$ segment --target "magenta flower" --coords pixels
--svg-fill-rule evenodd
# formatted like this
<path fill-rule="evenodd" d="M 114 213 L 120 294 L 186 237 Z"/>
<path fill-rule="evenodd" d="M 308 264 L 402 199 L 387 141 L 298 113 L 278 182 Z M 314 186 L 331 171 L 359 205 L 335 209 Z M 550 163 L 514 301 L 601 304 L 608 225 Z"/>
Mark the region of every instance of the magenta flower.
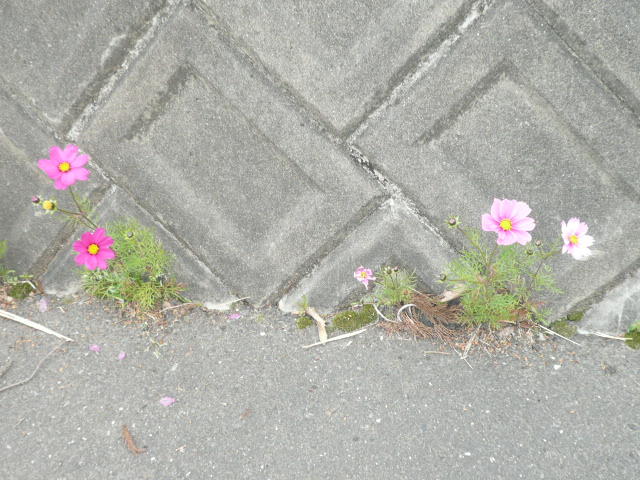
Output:
<path fill-rule="evenodd" d="M 562 249 L 563 254 L 568 252 L 570 254 L 577 260 L 584 260 L 591 255 L 592 252 L 588 249 L 595 243 L 593 237 L 586 234 L 588 227 L 586 223 L 582 222 L 577 218 L 572 218 L 566 223 L 562 221 L 562 237 L 564 241 L 564 245 Z"/>
<path fill-rule="evenodd" d="M 377 279 L 374 277 L 371 269 L 366 269 L 361 265 L 354 273 L 354 277 L 359 281 L 363 283 L 366 289 L 368 289 L 368 284 L 369 282 Z"/>
<path fill-rule="evenodd" d="M 97 228 L 94 233 L 86 232 L 82 235 L 81 240 L 73 243 L 73 249 L 80 253 L 76 256 L 75 260 L 78 265 L 85 265 L 87 269 L 91 270 L 100 269 L 106 269 L 108 266 L 107 260 L 115 258 L 115 253 L 109 247 L 115 242 L 112 238 L 105 235 L 105 230 L 102 228 Z"/>
<path fill-rule="evenodd" d="M 87 180 L 90 172 L 86 169 L 82 167 L 89 159 L 88 155 L 78 155 L 78 147 L 74 145 L 69 145 L 63 150 L 58 146 L 54 146 L 50 148 L 50 159 L 39 159 L 38 165 L 50 178 L 55 180 L 55 189 L 65 189 L 74 184 L 76 180 Z"/>
<path fill-rule="evenodd" d="M 497 245 L 510 245 L 516 242 L 524 245 L 532 239 L 531 235 L 527 233 L 535 228 L 535 221 L 527 215 L 532 211 L 526 203 L 513 200 L 502 199 L 504 200 L 494 199 L 490 214 L 482 214 L 482 229 L 485 231 L 492 231 L 498 234 Z"/>

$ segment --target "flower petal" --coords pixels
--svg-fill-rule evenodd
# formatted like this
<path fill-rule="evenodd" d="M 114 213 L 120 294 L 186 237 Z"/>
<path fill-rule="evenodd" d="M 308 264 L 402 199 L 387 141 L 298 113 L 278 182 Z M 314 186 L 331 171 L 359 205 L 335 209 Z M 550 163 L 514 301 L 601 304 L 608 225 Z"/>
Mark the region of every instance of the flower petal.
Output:
<path fill-rule="evenodd" d="M 83 154 L 85 155 L 80 155 L 75 158 L 69 162 L 72 168 L 74 168 L 78 169 L 87 163 L 89 159 L 89 155 Z"/>
<path fill-rule="evenodd" d="M 92 238 L 92 243 L 99 244 L 102 239 L 104 238 L 105 234 L 106 233 L 104 228 L 100 227 L 94 231 Z"/>
<path fill-rule="evenodd" d="M 85 264 L 87 260 L 87 257 L 91 255 L 88 252 L 84 251 L 75 257 L 75 260 L 78 265 L 81 266 Z"/>
<path fill-rule="evenodd" d="M 56 163 L 51 160 L 47 159 L 40 159 L 38 162 L 38 167 L 46 173 L 50 178 L 54 179 L 60 176 L 60 173 Z"/>
<path fill-rule="evenodd" d="M 54 185 L 56 189 L 63 190 L 67 189 L 69 185 L 65 184 L 61 179 L 62 178 L 57 178 Z"/>
<path fill-rule="evenodd" d="M 494 219 L 491 214 L 483 214 L 482 217 L 482 229 L 485 231 L 496 231 L 496 230 L 499 226 L 499 222 Z"/>
<path fill-rule="evenodd" d="M 160 403 L 164 406 L 169 406 L 176 402 L 176 399 L 172 397 L 168 397 L 168 396 L 160 399 Z"/>
<path fill-rule="evenodd" d="M 105 236 L 101 241 L 97 242 L 96 242 L 101 249 L 104 249 L 110 247 L 114 242 L 113 238 L 109 237 L 110 236 Z"/>
<path fill-rule="evenodd" d="M 58 146 L 52 146 L 50 149 L 50 159 L 54 162 L 56 166 L 60 163 L 64 161 L 64 157 L 62 149 Z"/>
<path fill-rule="evenodd" d="M 89 254 L 88 253 L 85 261 L 85 265 L 87 269 L 91 270 L 95 270 L 98 264 L 98 260 L 96 255 Z"/>
<path fill-rule="evenodd" d="M 525 217 L 513 222 L 512 225 L 513 230 L 528 231 L 532 231 L 535 227 L 535 221 L 530 217 Z"/>

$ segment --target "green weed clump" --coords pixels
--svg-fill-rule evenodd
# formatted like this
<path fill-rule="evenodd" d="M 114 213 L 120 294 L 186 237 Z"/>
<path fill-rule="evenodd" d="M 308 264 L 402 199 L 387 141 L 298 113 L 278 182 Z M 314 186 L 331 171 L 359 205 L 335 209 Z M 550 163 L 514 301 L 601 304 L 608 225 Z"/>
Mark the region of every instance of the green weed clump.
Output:
<path fill-rule="evenodd" d="M 640 321 L 631 326 L 628 332 L 623 336 L 626 338 L 631 339 L 624 342 L 631 348 L 636 349 L 640 349 Z"/>
<path fill-rule="evenodd" d="M 134 219 L 129 218 L 110 223 L 105 230 L 115 240 L 112 249 L 115 253 L 115 258 L 109 262 L 109 269 L 103 270 L 83 271 L 82 277 L 84 290 L 95 297 L 115 299 L 134 307 L 136 311 L 152 311 L 160 306 L 162 302 L 173 298 L 184 301 L 180 293 L 185 287 L 176 281 L 172 272 L 174 257 L 162 247 L 161 242 L 156 239 L 154 230 L 143 226 Z"/>
<path fill-rule="evenodd" d="M 373 292 L 362 301 L 365 303 L 370 303 L 381 306 L 392 307 L 397 307 L 411 302 L 412 295 L 415 291 L 416 283 L 416 279 L 415 275 L 402 268 L 386 266 L 376 273 L 377 276 L 374 285 Z"/>
<path fill-rule="evenodd" d="M 8 269 L 2 265 L 0 265 L 0 286 L 5 285 L 8 287 L 6 291 L 8 295 L 16 299 L 21 300 L 27 297 L 34 289 L 33 285 L 29 280 L 33 275 L 16 275 L 16 271 Z M 0 241 L 0 261 L 4 256 L 7 249 L 7 244 L 6 240 Z"/>
<path fill-rule="evenodd" d="M 559 247 L 555 245 L 547 249 L 540 243 L 534 246 L 524 246 L 517 244 L 505 246 L 488 246 L 482 239 L 480 231 L 473 229 L 462 229 L 457 219 L 452 219 L 450 225 L 458 228 L 466 237 L 473 248 L 463 250 L 458 258 L 448 264 L 445 274 L 441 275 L 441 280 L 449 285 L 459 298 L 462 309 L 461 320 L 468 325 L 488 324 L 494 328 L 505 322 L 520 320 L 528 320 L 546 323 L 550 312 L 540 308 L 540 304 L 534 299 L 542 292 L 562 293 L 555 285 L 555 279 L 550 268 L 544 261 L 558 252 Z"/>

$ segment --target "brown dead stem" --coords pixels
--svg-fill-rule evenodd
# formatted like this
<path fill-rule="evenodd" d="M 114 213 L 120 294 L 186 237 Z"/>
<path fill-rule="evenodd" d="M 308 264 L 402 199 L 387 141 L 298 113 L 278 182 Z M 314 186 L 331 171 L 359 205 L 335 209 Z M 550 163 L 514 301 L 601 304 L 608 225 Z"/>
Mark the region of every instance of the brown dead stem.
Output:
<path fill-rule="evenodd" d="M 426 339 L 438 339 L 444 343 L 451 344 L 458 334 L 446 326 L 448 324 L 459 324 L 458 314 L 461 308 L 452 305 L 440 303 L 439 298 L 433 295 L 416 292 L 410 301 L 418 308 L 411 310 L 403 310 L 399 315 L 401 322 L 381 322 L 380 325 L 390 334 L 403 332 L 412 334 L 415 338 Z M 434 326 L 429 326 L 422 322 L 420 318 L 423 314 Z"/>

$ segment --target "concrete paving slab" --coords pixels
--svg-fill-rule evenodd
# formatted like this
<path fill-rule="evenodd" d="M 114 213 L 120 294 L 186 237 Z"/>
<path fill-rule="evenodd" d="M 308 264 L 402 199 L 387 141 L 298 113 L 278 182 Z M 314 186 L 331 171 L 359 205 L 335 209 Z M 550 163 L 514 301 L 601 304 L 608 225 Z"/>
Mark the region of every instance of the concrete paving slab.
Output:
<path fill-rule="evenodd" d="M 305 295 L 312 306 L 322 313 L 335 313 L 341 308 L 348 307 L 350 302 L 360 300 L 366 292 L 362 285 L 354 279 L 353 273 L 360 265 L 375 270 L 381 267 L 398 265 L 411 272 L 415 272 L 422 290 L 438 294 L 445 290 L 444 286 L 436 281 L 447 262 L 454 258 L 455 251 L 437 231 L 431 230 L 422 223 L 418 215 L 405 206 L 391 198 L 360 225 L 334 250 L 325 258 L 290 292 L 283 297 L 278 305 L 283 311 L 289 312 L 298 310 L 298 304 Z"/>
<path fill-rule="evenodd" d="M 331 247 L 344 228 L 368 214 L 374 208 L 369 205 L 380 192 L 372 180 L 353 164 L 345 150 L 331 141 L 288 96 L 253 67 L 247 58 L 230 48 L 223 37 L 198 14 L 184 9 L 173 18 L 97 115 L 80 136 L 80 142 L 93 152 L 115 181 L 126 188 L 146 210 L 151 211 L 168 230 L 176 233 L 208 267 L 220 274 L 224 283 L 256 305 L 275 299 L 274 292 L 282 291 L 289 278 L 314 259 L 317 253 Z"/>
<path fill-rule="evenodd" d="M 135 38 L 166 1 L 154 0 L 143 2 L 124 2 L 113 0 L 48 1 L 44 0 L 7 0 L 0 5 L 0 76 L 14 87 L 37 109 L 54 124 L 61 124 L 75 109 L 82 108 L 97 91 L 102 83 L 120 64 Z"/>
<path fill-rule="evenodd" d="M 593 307 L 587 310 L 583 319 L 579 324 L 579 329 L 588 332 L 597 332 L 612 335 L 620 335 L 629 331 L 630 326 L 640 322 L 640 275 L 636 274 L 631 276 L 619 285 L 607 293 L 604 298 Z"/>
<path fill-rule="evenodd" d="M 561 34 L 565 36 L 581 57 L 608 79 L 616 94 L 633 105 L 636 115 L 640 114 L 638 109 L 640 96 L 640 79 L 638 75 L 640 68 L 640 60 L 637 47 L 640 43 L 640 31 L 638 27 L 640 20 L 640 3 L 632 1 L 624 1 L 612 5 L 610 0 L 528 0 L 553 22 L 557 22 L 557 27 Z"/>
<path fill-rule="evenodd" d="M 239 42 L 255 52 L 256 57 L 296 92 L 338 131 L 348 129 L 358 123 L 363 115 L 382 98 L 405 71 L 407 64 L 425 50 L 425 46 L 438 41 L 448 25 L 464 15 L 471 2 L 460 0 L 447 1 L 435 0 L 392 2 L 380 1 L 358 2 L 329 1 L 277 2 L 204 0 L 197 2 L 205 5 L 234 37 Z"/>
<path fill-rule="evenodd" d="M 0 180 L 2 184 L 2 194 L 0 198 L 0 240 L 7 240 L 8 249 L 1 263 L 7 268 L 15 270 L 17 274 L 42 272 L 65 238 L 64 224 L 48 215 L 39 207 L 33 207 L 31 199 L 33 195 L 41 195 L 48 199 L 58 199 L 61 208 L 71 200 L 67 192 L 54 189 L 54 183 L 37 165 L 37 161 L 42 158 L 49 158 L 49 147 L 58 144 L 52 133 L 38 127 L 38 122 L 26 112 L 5 92 L 0 90 L 0 135 Z M 76 193 L 92 195 L 105 188 L 106 181 L 99 171 L 92 171 L 88 181 L 77 182 Z"/>
<path fill-rule="evenodd" d="M 227 308 L 238 299 L 205 265 L 185 248 L 181 241 L 163 228 L 151 215 L 136 204 L 126 192 L 114 185 L 105 197 L 96 207 L 96 216 L 100 225 L 130 217 L 135 219 L 145 226 L 153 229 L 157 238 L 166 250 L 175 256 L 173 271 L 178 281 L 183 283 L 188 287 L 182 294 L 191 301 L 206 302 Z M 72 249 L 73 242 L 77 241 L 87 229 L 81 226 L 70 238 L 42 278 L 43 287 L 46 293 L 61 296 L 67 296 L 77 293 L 81 290 L 82 281 L 78 271 L 85 271 L 84 267 L 79 268 L 74 260 L 77 253 Z"/>
<path fill-rule="evenodd" d="M 376 114 L 354 140 L 372 164 L 434 218 L 446 219 L 450 214 L 459 214 L 468 225 L 479 228 L 482 213 L 488 212 L 493 198 L 514 198 L 529 203 L 537 223 L 535 233 L 550 241 L 560 236 L 560 222 L 575 216 L 588 223 L 600 254 L 584 264 L 565 257 L 558 263 L 560 286 L 567 294 L 555 308 L 558 314 L 566 313 L 613 280 L 621 272 L 631 267 L 640 256 L 640 249 L 626 240 L 638 234 L 637 225 L 626 212 L 638 210 L 639 203 L 636 153 L 640 147 L 640 133 L 632 116 L 589 70 L 584 67 L 536 13 L 517 3 L 508 1 L 494 5 L 452 48 L 450 52 L 426 69 L 405 97 Z"/>

